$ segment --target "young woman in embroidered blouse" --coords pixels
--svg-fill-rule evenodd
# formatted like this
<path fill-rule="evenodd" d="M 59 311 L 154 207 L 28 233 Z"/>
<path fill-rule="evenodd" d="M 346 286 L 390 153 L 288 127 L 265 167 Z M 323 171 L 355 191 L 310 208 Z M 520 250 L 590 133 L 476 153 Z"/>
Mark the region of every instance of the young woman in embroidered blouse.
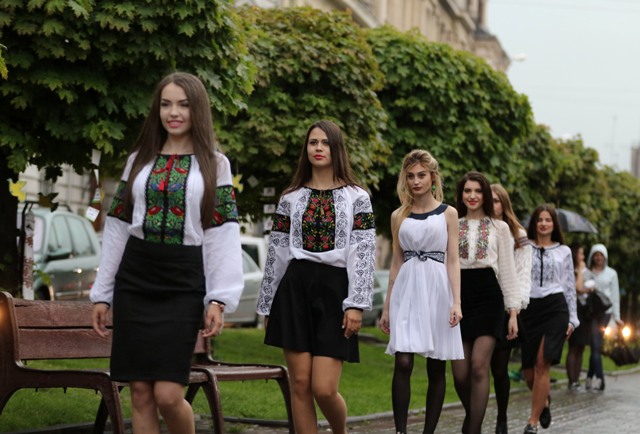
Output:
<path fill-rule="evenodd" d="M 392 387 L 392 400 L 396 433 L 406 433 L 409 403 L 411 394 L 410 379 L 414 363 L 414 353 L 425 357 L 429 381 L 425 419 L 424 433 L 434 433 L 439 419 L 444 400 L 446 383 L 445 374 L 446 360 L 464 358 L 459 323 L 462 317 L 460 306 L 460 271 L 458 257 L 458 229 L 457 210 L 443 203 L 442 182 L 437 162 L 427 151 L 415 150 L 405 156 L 396 189 L 402 206 L 392 213 L 393 255 L 388 290 L 380 324 L 381 330 L 391 336 L 386 352 L 395 356 L 395 365 Z"/>
<path fill-rule="evenodd" d="M 89 298 L 94 303 L 93 326 L 98 335 L 107 336 L 106 313 L 113 306 L 113 340 L 111 360 L 111 375 L 114 380 L 129 381 L 131 390 L 133 432 L 160 434 L 158 411 L 172 433 L 196 433 L 192 408 L 184 398 L 184 387 L 188 382 L 192 355 L 204 312 L 206 337 L 218 335 L 223 325 L 223 310 L 235 311 L 243 288 L 240 234 L 229 161 L 217 149 L 212 125 L 210 101 L 205 87 L 197 77 L 184 73 L 174 73 L 167 76 L 157 85 L 148 116 L 128 161 L 105 223 L 100 268 Z"/>
<path fill-rule="evenodd" d="M 468 434 L 480 433 L 489 395 L 489 367 L 496 340 L 503 334 L 505 310 L 509 313 L 507 339 L 514 339 L 518 334 L 517 315 L 522 303 L 522 296 L 518 285 L 513 250 L 513 240 L 508 224 L 495 218 L 490 184 L 484 175 L 478 172 L 467 172 L 458 183 L 456 192 L 459 221 L 459 248 L 461 272 L 461 291 L 462 313 L 461 330 L 465 359 L 451 361 L 455 388 L 467 414 L 461 432 Z"/>
<path fill-rule="evenodd" d="M 576 311 L 576 302 L 575 279 L 571 249 L 565 245 L 555 208 L 550 205 L 541 205 L 532 213 L 527 232 L 532 242 L 532 286 L 530 296 L 530 304 L 521 316 L 523 324 L 522 363 L 528 388 L 532 391 L 532 410 L 524 431 L 525 434 L 534 434 L 538 432 L 538 422 L 542 428 L 548 428 L 551 422 L 550 403 L 550 366 L 559 363 L 565 341 L 579 324 Z"/>
<path fill-rule="evenodd" d="M 314 404 L 315 400 L 334 433 L 346 433 L 347 406 L 338 389 L 343 362 L 359 362 L 358 335 L 361 326 L 362 311 L 371 309 L 375 263 L 375 224 L 369 195 L 355 183 L 340 128 L 331 121 L 323 120 L 313 124 L 307 132 L 296 173 L 291 184 L 281 196 L 273 222 L 264 277 L 258 301 L 257 312 L 266 316 L 265 344 L 283 348 L 291 379 L 293 418 L 296 432 L 317 433 L 317 417 Z"/>
<path fill-rule="evenodd" d="M 521 304 L 520 309 L 526 309 L 529 302 L 529 295 L 531 287 L 531 247 L 525 230 L 520 224 L 513 211 L 509 196 L 505 188 L 499 184 L 492 184 L 491 187 L 495 216 L 508 224 L 511 236 L 514 242 L 514 257 L 518 282 L 518 288 L 521 292 Z M 508 365 L 512 350 L 518 343 L 518 339 L 506 340 L 507 331 L 505 326 L 503 334 L 496 343 L 491 360 L 491 370 L 494 380 L 494 384 L 497 406 L 496 434 L 507 434 L 507 412 L 510 390 L 510 379 L 508 373 Z M 509 319 L 505 318 L 505 325 Z"/>

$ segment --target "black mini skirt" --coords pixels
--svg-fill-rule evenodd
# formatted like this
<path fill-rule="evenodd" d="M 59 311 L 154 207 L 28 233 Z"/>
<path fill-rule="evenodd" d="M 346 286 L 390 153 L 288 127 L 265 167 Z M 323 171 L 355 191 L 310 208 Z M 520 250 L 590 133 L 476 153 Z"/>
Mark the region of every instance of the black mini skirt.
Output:
<path fill-rule="evenodd" d="M 113 338 L 111 358 L 111 376 L 116 381 L 169 381 L 186 385 L 189 377 L 192 356 L 199 331 L 203 322 L 205 283 L 201 246 L 170 245 L 150 242 L 131 236 L 128 241 L 116 276 L 113 303 Z"/>
<path fill-rule="evenodd" d="M 349 362 L 359 362 L 359 351 L 357 335 L 345 339 L 342 327 L 344 315 L 342 304 L 348 293 L 348 277 L 346 269 L 329 265 L 294 259 L 290 263 L 279 285 L 271 307 L 264 343 L 266 344 L 294 351 L 311 353 L 312 356 L 325 356 Z"/>
<path fill-rule="evenodd" d="M 461 269 L 461 306 L 463 317 L 460 323 L 462 340 L 466 341 L 473 340 L 478 337 L 488 335 L 499 339 L 502 334 L 504 325 L 504 308 L 503 295 L 495 274 L 492 268 L 481 268 L 477 269 Z"/>
<path fill-rule="evenodd" d="M 544 358 L 554 364 L 558 364 L 561 358 L 569 321 L 569 314 L 566 300 L 563 293 L 555 293 L 542 298 L 531 298 L 527 309 L 521 312 L 521 317 L 524 329 L 521 335 L 522 355 L 522 368 L 530 368 L 534 366 L 542 338 L 544 337 Z"/>

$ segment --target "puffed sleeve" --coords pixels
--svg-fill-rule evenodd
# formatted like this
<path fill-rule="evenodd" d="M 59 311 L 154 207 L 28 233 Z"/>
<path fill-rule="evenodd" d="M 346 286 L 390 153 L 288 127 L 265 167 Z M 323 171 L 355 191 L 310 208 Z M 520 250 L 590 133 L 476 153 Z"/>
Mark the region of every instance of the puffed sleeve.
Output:
<path fill-rule="evenodd" d="M 136 154 L 134 152 L 129 158 L 106 217 L 103 231 L 99 269 L 95 282 L 91 289 L 89 299 L 94 303 L 102 302 L 112 305 L 115 279 L 129 235 L 129 228 L 131 224 L 131 216 L 127 216 L 124 210 L 124 198 L 126 191 L 128 179 Z"/>
<path fill-rule="evenodd" d="M 494 221 L 497 229 L 498 257 L 498 281 L 503 292 L 504 304 L 506 310 L 513 309 L 519 310 L 522 303 L 522 297 L 521 292 L 518 286 L 519 282 L 517 278 L 513 249 L 514 243 L 511 233 L 507 224 L 501 221 Z"/>
<path fill-rule="evenodd" d="M 576 303 L 577 299 L 575 287 L 575 276 L 571 251 L 567 246 L 562 246 L 564 250 L 562 260 L 561 276 L 560 277 L 564 292 L 564 295 L 568 306 L 569 314 L 569 321 L 575 330 L 580 324 L 577 315 L 577 307 Z"/>
<path fill-rule="evenodd" d="M 286 270 L 291 259 L 289 244 L 291 224 L 291 204 L 289 200 L 290 195 L 283 195 L 280 200 L 274 216 L 270 237 L 264 273 L 256 310 L 259 315 L 269 315 L 272 303 L 281 280 Z"/>
<path fill-rule="evenodd" d="M 343 302 L 343 310 L 354 308 L 365 310 L 371 310 L 373 293 L 375 262 L 376 242 L 375 223 L 370 198 L 364 190 L 356 188 L 357 195 L 353 202 L 353 225 L 351 230 L 348 249 L 347 266 L 348 280 L 349 278 L 348 296 Z"/>
<path fill-rule="evenodd" d="M 532 250 L 532 248 L 525 231 L 521 229 L 520 231 L 518 240 L 520 247 L 514 250 L 514 257 L 518 282 L 518 286 L 521 291 L 522 299 L 521 309 L 527 309 L 530 300 L 531 284 Z"/>
<path fill-rule="evenodd" d="M 216 191 L 217 199 L 211 226 L 204 231 L 203 248 L 204 268 L 206 283 L 205 307 L 212 300 L 224 303 L 226 312 L 235 312 L 244 287 L 240 233 L 238 214 L 229 161 L 224 155 L 217 153 L 217 186 Z"/>

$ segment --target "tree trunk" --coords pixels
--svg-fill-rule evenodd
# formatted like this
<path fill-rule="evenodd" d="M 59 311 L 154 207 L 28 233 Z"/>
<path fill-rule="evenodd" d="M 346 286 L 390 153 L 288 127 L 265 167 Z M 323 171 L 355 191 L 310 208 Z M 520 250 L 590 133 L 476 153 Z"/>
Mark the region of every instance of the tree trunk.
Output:
<path fill-rule="evenodd" d="M 19 271 L 19 260 L 17 246 L 18 235 L 17 224 L 17 207 L 18 203 L 17 198 L 11 195 L 9 188 L 9 179 L 15 182 L 18 181 L 18 174 L 9 169 L 8 164 L 8 147 L 3 147 L 0 152 L 0 260 L 0 289 L 8 291 L 15 295 L 17 292 L 20 284 Z"/>

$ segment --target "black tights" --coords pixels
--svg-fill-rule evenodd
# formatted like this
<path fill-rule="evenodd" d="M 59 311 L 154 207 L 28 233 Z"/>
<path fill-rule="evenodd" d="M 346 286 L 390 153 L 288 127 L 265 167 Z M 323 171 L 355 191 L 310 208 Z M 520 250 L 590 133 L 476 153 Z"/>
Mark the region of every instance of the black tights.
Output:
<path fill-rule="evenodd" d="M 566 368 L 568 380 L 570 385 L 579 381 L 580 374 L 582 369 L 582 365 L 583 355 L 585 349 L 585 345 L 580 345 L 569 343 L 569 346 L 566 361 Z"/>
<path fill-rule="evenodd" d="M 494 380 L 494 384 L 497 406 L 497 422 L 507 422 L 507 410 L 509 401 L 510 387 L 510 381 L 508 373 L 508 368 L 511 352 L 511 348 L 502 348 L 494 350 L 491 361 L 491 370 Z"/>
<path fill-rule="evenodd" d="M 463 340 L 464 360 L 453 360 L 452 364 L 455 389 L 465 410 L 465 419 L 462 429 L 463 434 L 479 434 L 481 429 L 488 402 L 489 392 L 489 366 L 496 340 L 493 336 L 481 336 L 471 340 Z"/>
<path fill-rule="evenodd" d="M 410 379 L 413 368 L 414 360 L 414 353 L 402 353 L 398 352 L 395 356 L 395 363 L 394 374 L 392 384 L 392 402 L 396 432 L 407 433 L 407 424 L 409 404 L 411 395 L 411 384 Z M 426 405 L 425 424 L 423 433 L 434 433 L 439 419 L 444 401 L 446 386 L 445 373 L 446 361 L 427 358 L 426 363 L 426 367 L 428 378 L 428 386 L 426 398 Z"/>

